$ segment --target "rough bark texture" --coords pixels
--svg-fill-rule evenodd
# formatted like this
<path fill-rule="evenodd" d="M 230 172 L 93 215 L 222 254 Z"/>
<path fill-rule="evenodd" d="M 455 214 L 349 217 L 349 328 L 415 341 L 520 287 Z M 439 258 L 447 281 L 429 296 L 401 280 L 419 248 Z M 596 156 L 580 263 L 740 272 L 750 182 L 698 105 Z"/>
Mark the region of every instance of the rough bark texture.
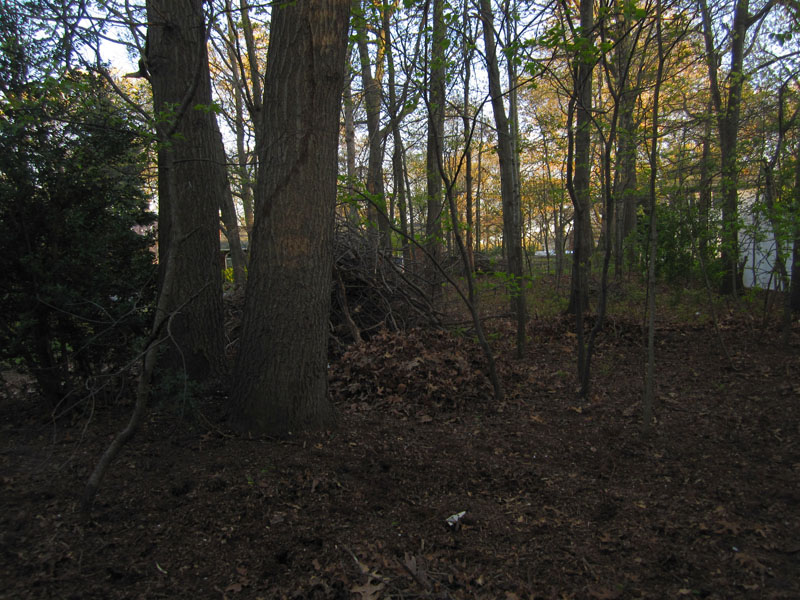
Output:
<path fill-rule="evenodd" d="M 350 0 L 308 0 L 273 7 L 265 90 L 262 144 L 259 149 L 261 166 L 256 189 L 256 210 L 249 278 L 232 399 L 234 403 L 233 426 L 244 432 L 282 436 L 301 429 L 333 426 L 336 416 L 327 396 L 327 349 L 332 261 L 332 241 L 336 189 L 339 112 L 344 73 Z"/>
<path fill-rule="evenodd" d="M 225 169 L 218 159 L 222 150 L 214 113 L 207 109 L 212 103 L 202 0 L 148 0 L 148 50 L 146 58 L 153 91 L 154 110 L 160 123 L 159 130 L 164 145 L 159 153 L 159 251 L 162 285 L 167 255 L 173 256 L 175 261 L 175 280 L 170 305 L 164 308 L 169 313 L 180 309 L 170 326 L 172 341 L 166 348 L 159 367 L 184 372 L 192 379 L 201 380 L 224 371 L 223 356 L 221 275 L 219 255 L 219 209 L 225 186 Z M 181 236 L 173 235 L 173 218 L 180 221 Z M 170 255 L 168 247 L 172 244 L 176 246 Z"/>

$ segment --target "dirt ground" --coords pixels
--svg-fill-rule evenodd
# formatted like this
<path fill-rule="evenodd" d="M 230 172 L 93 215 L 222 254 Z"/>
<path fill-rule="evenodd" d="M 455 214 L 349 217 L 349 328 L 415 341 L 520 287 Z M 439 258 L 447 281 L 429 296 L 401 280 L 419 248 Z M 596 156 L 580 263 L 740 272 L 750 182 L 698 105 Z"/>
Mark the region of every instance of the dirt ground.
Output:
<path fill-rule="evenodd" d="M 331 393 L 340 413 L 340 425 L 335 431 L 295 436 L 287 440 L 246 440 L 231 435 L 224 422 L 224 397 L 202 398 L 179 419 L 174 408 L 156 405 L 136 438 L 122 453 L 100 489 L 94 512 L 88 520 L 77 511 L 78 499 L 92 466 L 130 411 L 130 404 L 97 405 L 89 423 L 85 411 L 54 425 L 19 382 L 6 384 L 0 403 L 2 438 L 0 445 L 0 598 L 110 599 L 115 598 L 334 598 L 360 600 L 384 598 L 592 598 L 800 598 L 800 331 L 795 324 L 791 349 L 780 346 L 778 330 L 744 318 L 724 318 L 719 327 L 730 361 L 708 319 L 662 322 L 657 335 L 658 384 L 654 426 L 649 438 L 640 434 L 644 336 L 638 321 L 610 318 L 596 352 L 592 400 L 579 404 L 574 389 L 574 334 L 566 318 L 531 321 L 528 358 L 513 360 L 511 324 L 498 319 L 490 323 L 507 397 L 501 403 L 491 399 L 479 352 L 468 330 L 456 334 L 431 331 L 380 334 L 330 364 Z"/>

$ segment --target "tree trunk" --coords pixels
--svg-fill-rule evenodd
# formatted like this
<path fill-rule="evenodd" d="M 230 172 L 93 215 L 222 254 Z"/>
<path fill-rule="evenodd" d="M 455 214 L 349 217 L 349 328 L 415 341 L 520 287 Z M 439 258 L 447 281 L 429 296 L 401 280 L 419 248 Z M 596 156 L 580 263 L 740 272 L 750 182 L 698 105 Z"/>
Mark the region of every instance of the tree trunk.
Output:
<path fill-rule="evenodd" d="M 387 8 L 383 11 L 383 28 L 386 41 L 386 57 L 388 77 L 389 104 L 388 108 L 391 121 L 391 129 L 393 142 L 392 163 L 392 174 L 394 189 L 394 195 L 399 214 L 403 260 L 404 267 L 409 268 L 411 263 L 411 248 L 409 242 L 407 199 L 403 161 L 404 150 L 400 128 L 400 109 L 397 96 L 394 57 L 392 49 L 390 18 L 390 12 Z"/>
<path fill-rule="evenodd" d="M 721 257 L 723 266 L 722 293 L 736 295 L 742 288 L 742 272 L 739 266 L 738 180 L 739 176 L 738 151 L 738 137 L 740 124 L 741 102 L 745 76 L 744 70 L 745 44 L 748 29 L 765 17 L 776 1 L 769 0 L 756 15 L 749 15 L 749 0 L 736 0 L 730 36 L 730 66 L 727 78 L 728 85 L 726 102 L 723 106 L 718 69 L 719 62 L 714 40 L 713 26 L 706 0 L 701 0 L 700 4 L 712 103 L 715 110 L 719 134 L 721 167 L 722 225 L 722 237 Z"/>
<path fill-rule="evenodd" d="M 791 276 L 790 291 L 790 307 L 792 312 L 796 314 L 800 313 L 800 146 L 795 151 L 795 178 L 791 210 L 793 239 Z"/>
<path fill-rule="evenodd" d="M 616 152 L 616 165 L 614 187 L 614 198 L 617 205 L 614 233 L 615 277 L 620 278 L 624 269 L 625 255 L 624 245 L 627 238 L 635 230 L 637 222 L 637 198 L 636 189 L 637 185 L 636 162 L 637 149 L 636 136 L 636 126 L 634 115 L 638 93 L 631 84 L 630 65 L 634 48 L 630 36 L 624 32 L 629 23 L 624 15 L 620 15 L 619 32 L 620 39 L 616 51 L 615 62 L 617 81 L 622 83 L 619 94 L 618 138 Z"/>
<path fill-rule="evenodd" d="M 472 144 L 473 124 L 470 114 L 470 97 L 471 63 L 473 54 L 474 42 L 470 25 L 469 9 L 470 3 L 465 0 L 463 7 L 463 30 L 464 37 L 462 49 L 462 56 L 464 63 L 464 102 L 462 119 L 465 148 L 464 154 L 465 168 L 465 196 L 466 236 L 465 245 L 470 271 L 475 271 L 473 247 L 473 190 L 472 161 Z"/>
<path fill-rule="evenodd" d="M 249 236 L 253 223 L 253 199 L 252 186 L 245 145 L 245 131 L 243 87 L 245 74 L 240 71 L 239 66 L 240 58 L 237 52 L 237 27 L 233 17 L 233 10 L 230 0 L 226 0 L 226 7 L 228 23 L 228 57 L 232 66 L 231 71 L 234 101 L 235 120 L 234 124 L 237 154 L 236 159 L 236 171 L 239 179 L 241 199 L 243 210 L 246 230 Z M 242 22 L 246 37 L 252 38 L 252 27 L 249 20 L 247 9 L 242 8 Z M 248 42 L 248 49 L 253 41 Z M 260 82 L 256 81 L 256 85 L 260 86 Z"/>
<path fill-rule="evenodd" d="M 513 286 L 511 290 L 511 309 L 517 320 L 517 358 L 524 356 L 525 345 L 525 302 L 522 283 L 523 267 L 521 236 L 521 204 L 515 168 L 513 124 L 509 123 L 505 111 L 500 83 L 499 68 L 496 53 L 496 44 L 490 0 L 481 0 L 480 7 L 483 24 L 490 94 L 498 136 L 498 156 L 500 167 L 504 233 L 504 248 L 508 263 L 507 271 L 513 280 Z"/>
<path fill-rule="evenodd" d="M 443 206 L 442 193 L 442 180 L 439 169 L 442 160 L 445 110 L 445 55 L 446 33 L 444 17 L 444 0 L 433 0 L 433 24 L 430 59 L 430 85 L 428 101 L 428 129 L 426 155 L 427 191 L 426 247 L 433 261 L 440 264 L 442 257 L 442 244 L 443 240 L 442 217 Z M 427 271 L 431 284 L 430 295 L 434 300 L 440 296 L 440 275 L 432 264 Z"/>
<path fill-rule="evenodd" d="M 241 432 L 282 436 L 301 429 L 331 427 L 335 421 L 335 412 L 327 396 L 327 348 L 333 251 L 332 244 L 336 195 L 339 110 L 343 85 L 350 0 L 308 0 L 296 3 L 280 4 L 273 7 L 263 109 L 264 113 L 260 164 L 270 166 L 260 170 L 256 190 L 256 210 L 249 279 L 244 309 L 242 333 L 233 389 L 233 426 Z"/>
<path fill-rule="evenodd" d="M 657 233 L 656 193 L 657 171 L 658 167 L 659 113 L 660 94 L 666 57 L 663 46 L 661 2 L 656 0 L 656 21 L 658 56 L 658 64 L 653 95 L 652 124 L 651 146 L 649 159 L 650 167 L 648 203 L 649 213 L 649 238 L 648 242 L 649 254 L 647 286 L 648 294 L 647 308 L 648 318 L 648 339 L 647 362 L 645 378 L 645 387 L 643 395 L 643 416 L 642 429 L 645 434 L 650 432 L 655 394 L 655 317 L 656 305 L 655 298 L 656 258 L 658 238 Z"/>
<path fill-rule="evenodd" d="M 375 74 L 373 78 L 367 42 L 366 16 L 360 15 L 354 18 L 354 28 L 357 34 L 357 44 L 360 58 L 362 81 L 364 92 L 364 106 L 366 111 L 368 135 L 368 163 L 366 188 L 370 198 L 367 211 L 370 218 L 371 238 L 384 250 L 391 250 L 390 228 L 388 219 L 389 207 L 386 201 L 383 178 L 384 140 L 380 125 L 382 98 L 380 75 L 384 51 L 384 39 L 379 31 L 378 40 L 379 48 Z M 366 12 L 368 8 L 362 5 L 361 10 Z M 377 224 L 377 232 L 373 229 Z"/>
<path fill-rule="evenodd" d="M 698 247 L 703 263 L 707 264 L 709 259 L 708 248 L 708 243 L 710 236 L 710 211 L 712 204 L 712 184 L 713 180 L 711 150 L 711 119 L 705 118 L 704 129 L 699 179 L 698 202 L 698 230 L 699 234 Z"/>
<path fill-rule="evenodd" d="M 580 54 L 576 59 L 574 93 L 575 101 L 576 123 L 574 137 L 574 154 L 573 161 L 574 169 L 571 182 L 574 211 L 573 240 L 573 259 L 571 289 L 568 312 L 581 313 L 589 308 L 588 281 L 588 271 L 591 258 L 593 242 L 590 213 L 591 136 L 592 84 L 594 57 L 589 53 Z M 591 48 L 593 26 L 593 6 L 591 0 L 580 0 L 580 24 L 582 35 Z M 579 364 L 579 372 L 583 368 Z M 579 338 L 583 332 L 578 332 Z"/>
<path fill-rule="evenodd" d="M 226 178 L 224 165 L 219 162 L 220 143 L 214 113 L 209 109 L 212 101 L 202 0 L 147 0 L 149 29 L 146 60 L 153 91 L 154 111 L 161 124 L 159 134 L 161 144 L 167 144 L 174 160 L 166 164 L 167 148 L 159 150 L 159 234 L 160 283 L 163 287 L 167 255 L 175 259 L 175 282 L 167 312 L 179 311 L 170 324 L 171 341 L 160 361 L 160 368 L 183 371 L 190 379 L 201 380 L 224 371 L 223 353 L 221 275 L 219 240 L 219 208 L 223 197 Z M 181 236 L 173 236 L 173 214 L 180 222 Z M 176 246 L 170 255 L 170 245 Z"/>
<path fill-rule="evenodd" d="M 353 227 L 358 227 L 360 222 L 360 218 L 356 196 L 356 154 L 354 104 L 352 96 L 352 75 L 348 66 L 346 77 L 343 95 L 344 119 L 346 162 L 347 187 L 349 195 L 347 214 L 349 221 Z"/>

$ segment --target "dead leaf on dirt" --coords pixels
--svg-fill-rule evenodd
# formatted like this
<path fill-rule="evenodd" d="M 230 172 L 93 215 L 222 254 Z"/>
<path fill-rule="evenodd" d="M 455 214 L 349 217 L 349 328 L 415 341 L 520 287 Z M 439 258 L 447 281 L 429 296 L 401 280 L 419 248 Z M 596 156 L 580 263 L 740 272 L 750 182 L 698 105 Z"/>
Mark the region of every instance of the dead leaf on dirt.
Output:
<path fill-rule="evenodd" d="M 760 586 L 757 584 L 742 584 L 742 588 L 749 591 L 754 591 L 758 590 Z"/>
<path fill-rule="evenodd" d="M 768 567 L 763 564 L 755 557 L 746 553 L 740 552 L 735 555 L 735 559 L 738 564 L 744 568 L 753 571 L 763 574 L 768 571 Z"/>
<path fill-rule="evenodd" d="M 430 585 L 424 565 L 417 557 L 407 552 L 404 555 L 403 565 L 419 584 L 428 589 Z"/>
<path fill-rule="evenodd" d="M 243 587 L 244 586 L 240 583 L 233 583 L 226 587 L 225 590 L 226 594 L 228 592 L 238 593 L 242 591 Z"/>
<path fill-rule="evenodd" d="M 351 588 L 351 592 L 359 595 L 361 600 L 376 600 L 380 598 L 380 594 L 384 587 L 384 584 L 379 582 L 378 584 L 369 583 Z"/>
<path fill-rule="evenodd" d="M 727 534 L 729 533 L 734 535 L 738 534 L 741 530 L 741 526 L 739 524 L 723 520 L 719 520 L 715 529 L 715 533 L 720 534 Z"/>
<path fill-rule="evenodd" d="M 419 422 L 422 423 L 428 423 L 433 421 L 433 417 L 432 417 L 428 415 L 421 415 L 419 418 Z"/>
<path fill-rule="evenodd" d="M 594 598 L 598 600 L 614 600 L 620 597 L 622 593 L 620 590 L 609 590 L 606 588 L 590 588 L 586 591 L 588 591 L 589 597 Z"/>

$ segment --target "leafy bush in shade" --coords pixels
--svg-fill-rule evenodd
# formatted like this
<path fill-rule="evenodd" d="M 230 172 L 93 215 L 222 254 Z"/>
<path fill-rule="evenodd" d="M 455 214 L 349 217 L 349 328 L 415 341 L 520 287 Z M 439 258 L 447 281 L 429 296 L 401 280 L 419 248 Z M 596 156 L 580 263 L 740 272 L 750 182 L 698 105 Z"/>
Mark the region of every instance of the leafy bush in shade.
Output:
<path fill-rule="evenodd" d="M 0 272 L 4 273 L 0 284 L 0 360 L 24 364 L 35 376 L 44 394 L 55 403 L 80 387 L 85 387 L 87 378 L 109 372 L 132 358 L 138 350 L 155 291 L 152 228 L 153 220 L 144 191 L 148 143 L 102 81 L 85 73 L 71 72 L 57 79 L 46 76 L 33 80 L 17 76 L 5 80 L 16 82 L 0 96 Z"/>

